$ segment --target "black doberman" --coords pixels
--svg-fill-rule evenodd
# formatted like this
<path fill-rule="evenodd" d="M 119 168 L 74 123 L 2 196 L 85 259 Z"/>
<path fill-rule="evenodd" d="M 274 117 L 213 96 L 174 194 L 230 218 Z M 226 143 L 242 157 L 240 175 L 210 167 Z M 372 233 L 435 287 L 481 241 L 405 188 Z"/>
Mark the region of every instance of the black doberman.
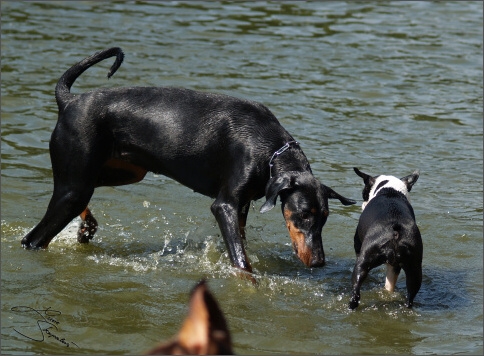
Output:
<path fill-rule="evenodd" d="M 261 212 L 272 209 L 280 195 L 283 213 L 297 256 L 308 266 L 322 266 L 325 261 L 321 235 L 321 231 L 329 213 L 328 198 L 335 198 L 345 205 L 354 204 L 354 200 L 345 198 L 321 183 L 314 177 L 307 159 L 299 145 L 266 107 L 259 103 L 223 95 L 169 87 L 129 87 L 101 89 L 76 95 L 69 91 L 76 79 L 91 66 L 105 59 L 117 56 L 109 72 L 109 79 L 121 65 L 125 54 L 116 47 L 98 52 L 76 64 L 66 71 L 57 83 L 55 94 L 59 110 L 58 120 L 50 141 L 50 150 L 54 182 L 54 191 L 45 215 L 38 225 L 22 239 L 22 244 L 27 248 L 46 248 L 52 239 L 76 216 L 80 214 L 82 221 L 78 236 L 78 242 L 87 242 L 93 237 L 98 225 L 87 206 L 96 187 L 125 185 L 141 181 L 148 171 L 165 175 L 202 194 L 215 198 L 211 210 L 219 225 L 233 265 L 248 272 L 252 271 L 243 246 L 244 232 L 250 201 L 266 196 Z"/>

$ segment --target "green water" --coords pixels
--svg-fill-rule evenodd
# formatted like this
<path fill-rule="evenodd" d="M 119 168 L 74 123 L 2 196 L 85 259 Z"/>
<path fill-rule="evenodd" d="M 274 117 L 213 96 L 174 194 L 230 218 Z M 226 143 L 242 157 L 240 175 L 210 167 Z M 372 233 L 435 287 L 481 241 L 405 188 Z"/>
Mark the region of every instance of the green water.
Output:
<path fill-rule="evenodd" d="M 237 354 L 309 353 L 339 354 L 483 354 L 482 120 L 483 2 L 167 2 L 2 2 L 1 23 L 1 306 L 1 354 L 137 354 L 175 334 L 187 312 L 188 292 L 204 276 L 226 315 Z M 19 241 L 43 216 L 53 188 L 48 143 L 58 115 L 53 91 L 58 78 L 71 65 L 98 50 L 113 46 L 122 47 L 126 55 L 122 68 L 108 81 L 105 77 L 111 62 L 101 63 L 80 76 L 72 92 L 82 92 L 104 86 L 142 85 L 177 86 L 221 93 L 256 100 L 268 106 L 301 145 L 317 178 L 340 193 L 360 202 L 348 208 L 333 201 L 323 235 L 327 266 L 309 270 L 294 256 L 279 208 L 263 215 L 257 212 L 264 201 L 255 201 L 247 220 L 247 252 L 260 284 L 256 287 L 234 276 L 217 224 L 209 209 L 212 201 L 165 177 L 148 174 L 144 181 L 134 185 L 96 190 L 90 206 L 100 225 L 94 240 L 88 245 L 79 245 L 75 237 L 79 220 L 74 221 L 50 243 L 48 251 L 24 251 Z M 374 270 L 363 287 L 361 304 L 356 312 L 347 311 L 354 260 L 353 237 L 360 212 L 362 183 L 351 168 L 356 166 L 366 173 L 404 176 L 419 168 L 422 174 L 410 194 L 424 242 L 423 283 L 412 310 L 405 309 L 405 277 L 401 275 L 395 293 L 384 292 L 384 268 Z M 38 330 L 39 316 L 25 306 L 43 311 L 57 322 L 51 336 Z"/>

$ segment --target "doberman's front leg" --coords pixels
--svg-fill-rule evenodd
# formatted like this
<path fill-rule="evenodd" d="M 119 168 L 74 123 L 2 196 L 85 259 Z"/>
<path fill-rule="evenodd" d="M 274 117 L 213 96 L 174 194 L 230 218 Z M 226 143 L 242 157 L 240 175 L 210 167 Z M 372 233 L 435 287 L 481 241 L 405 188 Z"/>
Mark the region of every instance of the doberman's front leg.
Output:
<path fill-rule="evenodd" d="M 239 212 L 236 204 L 230 203 L 220 198 L 217 198 L 210 208 L 217 221 L 224 239 L 232 264 L 236 267 L 248 272 L 252 273 L 252 268 L 247 258 L 239 225 Z"/>
<path fill-rule="evenodd" d="M 248 203 L 240 209 L 238 218 L 239 220 L 239 228 L 242 239 L 246 240 L 245 239 L 246 237 L 245 234 L 245 228 L 247 220 L 247 218 L 250 206 L 250 203 Z"/>

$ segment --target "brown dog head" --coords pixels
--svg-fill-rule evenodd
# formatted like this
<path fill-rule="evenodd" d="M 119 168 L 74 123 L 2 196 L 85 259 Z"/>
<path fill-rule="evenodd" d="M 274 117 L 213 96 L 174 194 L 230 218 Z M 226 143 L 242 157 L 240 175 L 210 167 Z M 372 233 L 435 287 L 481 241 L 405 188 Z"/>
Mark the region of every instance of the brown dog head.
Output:
<path fill-rule="evenodd" d="M 215 299 L 208 289 L 204 280 L 194 287 L 191 293 L 190 301 L 189 314 L 185 320 L 178 334 L 170 341 L 159 345 L 146 353 L 148 355 L 174 355 L 233 354 L 232 347 L 231 338 L 225 318 Z"/>

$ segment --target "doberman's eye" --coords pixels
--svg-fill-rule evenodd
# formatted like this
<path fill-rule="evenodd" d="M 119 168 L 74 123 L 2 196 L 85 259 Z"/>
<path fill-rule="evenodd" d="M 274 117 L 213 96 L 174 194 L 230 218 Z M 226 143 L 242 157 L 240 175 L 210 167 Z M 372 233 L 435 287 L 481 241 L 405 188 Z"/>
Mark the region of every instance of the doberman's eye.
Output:
<path fill-rule="evenodd" d="M 300 214 L 300 218 L 304 220 L 305 220 L 309 219 L 311 215 L 310 212 L 301 212 Z"/>

